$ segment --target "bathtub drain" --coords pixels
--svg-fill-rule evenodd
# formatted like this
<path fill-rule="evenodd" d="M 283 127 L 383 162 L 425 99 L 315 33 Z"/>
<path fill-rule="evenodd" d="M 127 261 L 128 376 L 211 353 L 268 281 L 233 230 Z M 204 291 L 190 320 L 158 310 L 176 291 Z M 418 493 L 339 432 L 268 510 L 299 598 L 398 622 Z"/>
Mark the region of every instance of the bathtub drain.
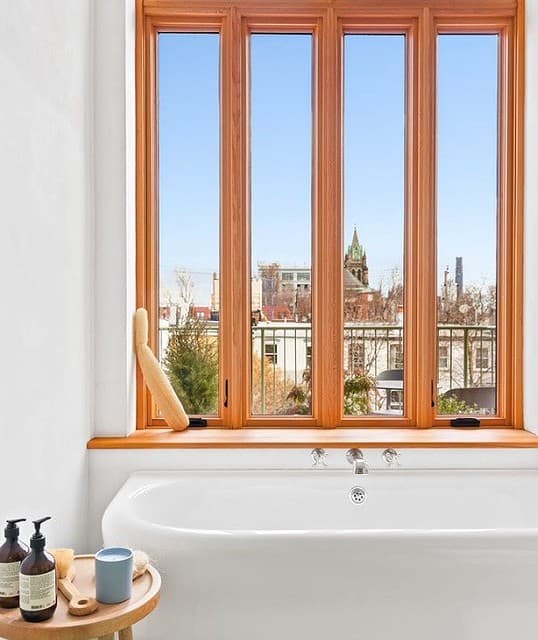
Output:
<path fill-rule="evenodd" d="M 365 490 L 358 486 L 356 486 L 351 489 L 349 493 L 349 497 L 352 503 L 357 504 L 361 504 L 365 502 L 367 498 L 367 494 Z"/>

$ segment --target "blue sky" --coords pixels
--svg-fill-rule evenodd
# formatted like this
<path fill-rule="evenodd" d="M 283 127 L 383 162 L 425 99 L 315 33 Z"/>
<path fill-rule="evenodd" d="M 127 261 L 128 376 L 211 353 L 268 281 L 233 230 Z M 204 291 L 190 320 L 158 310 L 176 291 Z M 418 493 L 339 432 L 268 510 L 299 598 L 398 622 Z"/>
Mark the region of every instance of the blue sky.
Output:
<path fill-rule="evenodd" d="M 163 284 L 170 284 L 175 267 L 194 272 L 198 304 L 208 304 L 210 273 L 218 269 L 219 159 L 219 38 L 217 34 L 167 34 L 159 36 L 159 135 L 160 260 Z M 438 174 L 439 278 L 446 264 L 453 274 L 456 256 L 463 256 L 465 283 L 494 282 L 496 243 L 497 41 L 496 36 L 441 36 L 439 40 L 438 125 Z M 312 37 L 305 35 L 254 35 L 251 46 L 252 205 L 253 265 L 259 260 L 301 265 L 310 263 L 312 132 Z M 381 277 L 386 281 L 392 269 L 402 265 L 404 190 L 404 36 L 346 36 L 345 41 L 345 193 L 345 246 L 349 243 L 355 225 L 368 254 L 371 282 L 376 287 Z"/>

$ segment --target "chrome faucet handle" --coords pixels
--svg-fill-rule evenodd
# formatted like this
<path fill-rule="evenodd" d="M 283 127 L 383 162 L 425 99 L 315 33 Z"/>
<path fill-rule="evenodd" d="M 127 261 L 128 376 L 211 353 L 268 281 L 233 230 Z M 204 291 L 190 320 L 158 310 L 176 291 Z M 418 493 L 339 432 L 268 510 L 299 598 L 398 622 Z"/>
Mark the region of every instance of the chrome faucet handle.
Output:
<path fill-rule="evenodd" d="M 327 459 L 328 453 L 322 448 L 314 448 L 311 452 L 312 466 L 315 467 L 321 466 L 328 467 Z"/>
<path fill-rule="evenodd" d="M 385 463 L 389 466 L 397 465 L 398 466 L 400 465 L 399 458 L 400 454 L 396 450 L 392 448 L 388 448 L 383 451 L 382 456 Z"/>

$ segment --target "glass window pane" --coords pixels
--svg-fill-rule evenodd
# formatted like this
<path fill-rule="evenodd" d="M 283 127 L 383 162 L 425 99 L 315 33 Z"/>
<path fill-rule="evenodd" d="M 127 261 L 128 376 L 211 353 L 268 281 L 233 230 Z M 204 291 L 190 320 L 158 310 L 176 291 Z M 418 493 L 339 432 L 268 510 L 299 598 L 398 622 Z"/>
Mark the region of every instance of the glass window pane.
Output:
<path fill-rule="evenodd" d="M 438 40 L 438 192 L 437 197 L 438 245 L 438 414 L 496 414 L 497 209 L 498 147 L 498 35 L 467 35 L 439 35 Z"/>
<path fill-rule="evenodd" d="M 311 378 L 312 288 L 311 284 L 312 152 L 312 36 L 300 34 L 253 34 L 251 40 L 251 201 L 252 252 L 251 256 L 252 362 L 252 391 L 251 406 L 253 415 L 311 415 Z"/>
<path fill-rule="evenodd" d="M 219 222 L 220 218 L 219 149 L 219 34 L 166 33 L 158 36 L 159 220 L 159 352 L 162 364 L 175 390 L 189 414 L 213 415 L 218 413 L 219 275 Z"/>
<path fill-rule="evenodd" d="M 403 416 L 404 279 L 403 256 L 405 209 L 405 35 L 345 35 L 344 42 L 344 260 L 343 268 L 344 312 L 344 414 L 352 416 L 386 414 Z"/>

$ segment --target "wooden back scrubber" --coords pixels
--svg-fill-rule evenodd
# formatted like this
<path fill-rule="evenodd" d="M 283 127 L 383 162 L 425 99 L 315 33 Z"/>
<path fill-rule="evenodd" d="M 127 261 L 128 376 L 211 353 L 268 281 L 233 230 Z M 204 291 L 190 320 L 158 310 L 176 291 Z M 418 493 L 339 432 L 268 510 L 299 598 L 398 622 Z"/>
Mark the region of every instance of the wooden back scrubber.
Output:
<path fill-rule="evenodd" d="M 135 315 L 135 344 L 137 359 L 145 381 L 162 415 L 168 426 L 177 431 L 186 429 L 189 424 L 189 419 L 170 382 L 163 372 L 158 361 L 148 345 L 148 317 L 146 309 L 138 308 Z"/>
<path fill-rule="evenodd" d="M 81 594 L 72 582 L 75 577 L 74 558 L 74 549 L 64 548 L 66 549 L 56 549 L 51 551 L 55 558 L 58 583 L 58 589 L 64 596 L 68 603 L 68 611 L 71 615 L 80 616 L 88 615 L 96 611 L 98 607 L 97 600 L 93 597 Z"/>

